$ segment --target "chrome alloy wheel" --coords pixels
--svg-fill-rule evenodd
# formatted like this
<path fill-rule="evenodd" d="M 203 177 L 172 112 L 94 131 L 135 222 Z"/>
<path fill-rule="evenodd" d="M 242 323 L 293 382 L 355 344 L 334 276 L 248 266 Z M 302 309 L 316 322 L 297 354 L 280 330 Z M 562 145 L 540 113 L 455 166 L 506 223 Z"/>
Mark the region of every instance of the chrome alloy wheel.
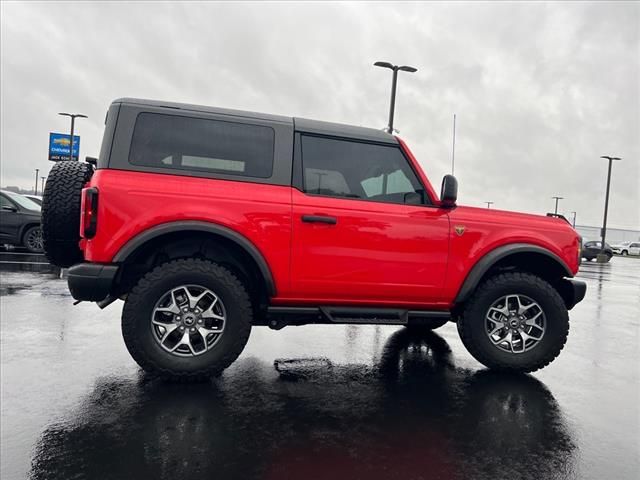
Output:
<path fill-rule="evenodd" d="M 532 299 L 522 294 L 512 294 L 501 297 L 492 304 L 485 315 L 485 330 L 491 342 L 500 349 L 509 353 L 523 353 L 537 346 L 544 336 L 546 328 L 546 319 L 543 311 L 539 304 Z"/>
<path fill-rule="evenodd" d="M 151 326 L 154 337 L 161 347 L 168 352 L 174 355 L 185 357 L 200 355 L 212 349 L 223 333 L 226 323 L 226 312 L 223 303 L 215 293 L 204 287 L 196 285 L 183 285 L 172 289 L 162 295 L 152 311 L 151 320 Z"/>

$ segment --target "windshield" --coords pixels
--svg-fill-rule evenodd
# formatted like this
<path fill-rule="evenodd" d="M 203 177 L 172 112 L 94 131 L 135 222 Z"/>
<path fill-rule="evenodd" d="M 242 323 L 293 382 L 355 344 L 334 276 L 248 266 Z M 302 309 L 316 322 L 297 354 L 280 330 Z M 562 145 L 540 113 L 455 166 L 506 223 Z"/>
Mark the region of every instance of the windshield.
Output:
<path fill-rule="evenodd" d="M 21 195 L 6 191 L 2 192 L 9 198 L 23 208 L 29 210 L 40 212 L 42 208 L 38 204 L 28 198 Z"/>

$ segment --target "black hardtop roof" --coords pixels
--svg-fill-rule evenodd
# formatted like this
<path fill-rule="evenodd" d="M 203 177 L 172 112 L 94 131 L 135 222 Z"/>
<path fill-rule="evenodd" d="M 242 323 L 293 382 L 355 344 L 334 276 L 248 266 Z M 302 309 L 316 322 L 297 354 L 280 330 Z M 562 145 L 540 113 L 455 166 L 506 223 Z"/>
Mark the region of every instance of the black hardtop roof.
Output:
<path fill-rule="evenodd" d="M 253 118 L 278 123 L 293 125 L 297 131 L 364 140 L 386 143 L 398 144 L 395 137 L 384 131 L 371 128 L 293 117 L 230 109 L 198 105 L 142 99 L 132 98 L 120 98 L 113 101 L 113 103 L 137 105 L 143 106 L 164 107 L 170 109 L 227 115 L 239 117 Z"/>

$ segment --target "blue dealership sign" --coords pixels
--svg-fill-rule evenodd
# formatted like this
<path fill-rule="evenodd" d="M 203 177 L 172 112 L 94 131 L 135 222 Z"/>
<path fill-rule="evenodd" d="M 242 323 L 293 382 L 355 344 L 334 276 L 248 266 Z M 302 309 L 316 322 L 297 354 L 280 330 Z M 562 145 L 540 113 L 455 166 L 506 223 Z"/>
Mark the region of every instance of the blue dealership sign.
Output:
<path fill-rule="evenodd" d="M 69 160 L 70 143 L 71 145 L 70 134 L 63 134 L 50 132 L 49 145 L 49 160 L 54 161 Z M 79 156 L 80 140 L 79 136 L 74 135 L 73 156 L 73 160 L 78 160 Z"/>

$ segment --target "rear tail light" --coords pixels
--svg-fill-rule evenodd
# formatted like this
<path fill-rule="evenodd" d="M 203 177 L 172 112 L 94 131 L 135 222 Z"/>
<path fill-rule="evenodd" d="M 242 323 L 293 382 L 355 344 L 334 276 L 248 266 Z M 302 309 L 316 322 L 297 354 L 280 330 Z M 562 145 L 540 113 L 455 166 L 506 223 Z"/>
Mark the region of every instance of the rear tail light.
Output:
<path fill-rule="evenodd" d="M 80 232 L 81 236 L 87 239 L 91 239 L 95 236 L 97 229 L 98 201 L 98 189 L 94 187 L 83 189 L 82 202 L 82 214 Z"/>

